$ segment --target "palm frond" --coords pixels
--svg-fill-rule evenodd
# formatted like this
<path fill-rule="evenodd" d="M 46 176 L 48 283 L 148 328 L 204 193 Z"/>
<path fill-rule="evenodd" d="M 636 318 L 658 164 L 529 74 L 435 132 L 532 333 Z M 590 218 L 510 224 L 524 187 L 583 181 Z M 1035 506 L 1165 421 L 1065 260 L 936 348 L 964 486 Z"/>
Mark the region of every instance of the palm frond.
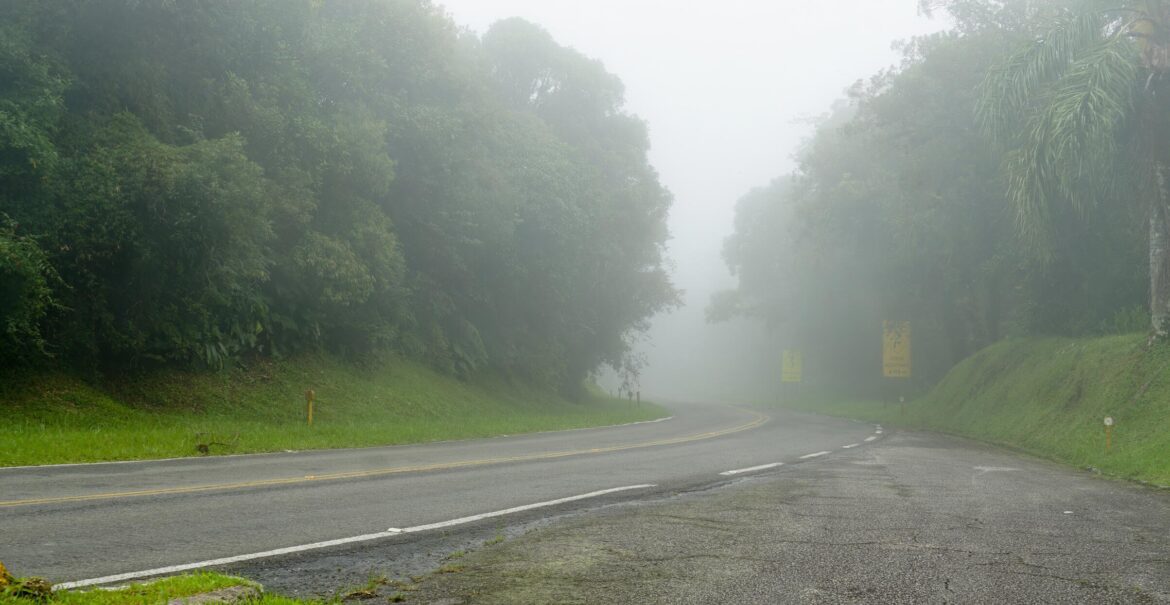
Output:
<path fill-rule="evenodd" d="M 1036 257 L 1043 261 L 1049 260 L 1052 248 L 1051 217 L 1051 205 L 1044 187 L 1040 186 L 1044 179 L 1045 166 L 1037 160 L 1043 156 L 1043 150 L 1038 146 L 1018 149 L 1007 153 L 1004 162 L 1007 179 L 1009 200 L 1015 211 L 1015 225 L 1022 241 Z"/>
<path fill-rule="evenodd" d="M 1048 247 L 1055 203 L 1070 203 L 1075 210 L 1085 211 L 1112 180 L 1110 174 L 1122 152 L 1118 143 L 1119 133 L 1133 113 L 1139 84 L 1140 59 L 1134 43 L 1118 26 L 1118 20 L 1099 13 L 1066 16 L 1041 39 L 1011 57 L 986 76 L 977 110 L 980 125 L 996 142 L 1009 150 L 1003 163 L 1008 178 L 1009 198 L 1016 212 L 1016 226 L 1022 238 L 1043 258 Z"/>
<path fill-rule="evenodd" d="M 1065 13 L 1044 35 L 989 71 L 981 87 L 982 91 L 976 109 L 978 122 L 983 130 L 1000 144 L 1006 144 L 1018 133 L 1022 123 L 1020 117 L 1029 114 L 1028 110 L 1037 98 L 1075 62 L 1083 49 L 1099 41 L 1109 24 L 1109 19 L 1101 14 L 1092 12 L 1079 14 Z"/>
<path fill-rule="evenodd" d="M 1038 134 L 1047 139 L 1046 148 L 1053 171 L 1053 182 L 1059 195 L 1082 211 L 1093 202 L 1098 192 L 1097 185 L 1109 181 L 1108 174 L 1119 154 L 1118 132 L 1133 111 L 1139 76 L 1138 58 L 1132 42 L 1121 36 L 1114 35 L 1103 40 L 1083 54 L 1065 73 L 1056 84 L 1043 112 L 1047 116 L 1040 122 L 1046 126 L 1046 131 Z"/>

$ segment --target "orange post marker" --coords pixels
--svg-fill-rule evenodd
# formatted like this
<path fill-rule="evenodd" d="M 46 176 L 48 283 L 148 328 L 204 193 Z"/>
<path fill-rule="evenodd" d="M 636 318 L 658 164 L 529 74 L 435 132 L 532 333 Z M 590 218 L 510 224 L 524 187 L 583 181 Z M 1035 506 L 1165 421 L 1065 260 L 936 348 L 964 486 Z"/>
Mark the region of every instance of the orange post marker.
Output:
<path fill-rule="evenodd" d="M 307 424 L 311 427 L 313 423 L 313 411 L 315 396 L 315 391 L 310 387 L 305 393 L 307 404 Z"/>

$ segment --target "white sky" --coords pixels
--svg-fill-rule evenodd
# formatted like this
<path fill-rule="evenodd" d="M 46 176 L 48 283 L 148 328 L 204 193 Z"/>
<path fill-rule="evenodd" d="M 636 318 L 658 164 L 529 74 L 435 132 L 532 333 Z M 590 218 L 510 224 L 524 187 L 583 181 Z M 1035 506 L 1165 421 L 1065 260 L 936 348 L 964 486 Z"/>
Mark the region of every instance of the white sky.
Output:
<path fill-rule="evenodd" d="M 687 307 L 655 322 L 656 349 L 671 348 L 662 341 L 677 339 L 679 331 L 702 331 L 702 310 L 713 292 L 733 285 L 720 256 L 722 240 L 731 232 L 735 201 L 753 187 L 762 186 L 793 168 L 792 155 L 809 132 L 809 119 L 824 114 L 849 85 L 899 61 L 892 42 L 944 28 L 942 23 L 917 15 L 917 0 L 731 0 L 713 1 L 671 0 L 434 0 L 445 7 L 458 24 L 481 33 L 497 20 L 517 15 L 546 28 L 556 40 L 602 62 L 626 84 L 628 110 L 648 121 L 652 143 L 651 160 L 675 198 L 670 223 L 673 238 L 670 247 L 676 285 L 686 291 Z M 678 360 L 657 360 L 651 351 L 651 364 L 673 375 L 687 371 Z"/>

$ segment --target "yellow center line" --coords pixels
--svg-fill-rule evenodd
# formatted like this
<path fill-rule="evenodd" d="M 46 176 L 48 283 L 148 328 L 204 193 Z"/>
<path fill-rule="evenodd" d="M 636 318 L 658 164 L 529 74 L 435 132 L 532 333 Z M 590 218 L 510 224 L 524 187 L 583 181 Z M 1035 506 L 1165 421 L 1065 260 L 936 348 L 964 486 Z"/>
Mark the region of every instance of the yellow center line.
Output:
<path fill-rule="evenodd" d="M 545 460 L 584 455 L 590 455 L 687 443 L 710 439 L 753 429 L 765 424 L 770 418 L 754 411 L 756 418 L 750 422 L 730 428 L 691 435 L 638 443 L 595 448 L 515 456 L 366 470 L 232 483 L 211 484 L 83 495 L 4 501 L 0 501 L 0 508 L 40 505 L 162 495 L 183 494 L 212 491 L 227 491 L 315 482 L 340 480 L 473 467 L 518 462 Z"/>

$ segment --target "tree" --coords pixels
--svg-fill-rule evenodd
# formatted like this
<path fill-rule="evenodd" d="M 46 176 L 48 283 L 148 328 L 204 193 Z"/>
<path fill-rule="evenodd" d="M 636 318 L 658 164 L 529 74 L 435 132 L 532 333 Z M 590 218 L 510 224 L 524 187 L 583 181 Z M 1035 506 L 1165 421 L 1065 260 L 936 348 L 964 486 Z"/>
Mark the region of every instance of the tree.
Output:
<path fill-rule="evenodd" d="M 1008 150 L 1004 163 L 1018 230 L 1042 257 L 1050 254 L 1057 214 L 1066 208 L 1083 214 L 1104 198 L 1129 198 L 1145 212 L 1149 226 L 1149 305 L 1153 340 L 1164 340 L 1170 332 L 1170 195 L 1166 181 L 1170 173 L 1170 115 L 1163 99 L 1170 89 L 1170 3 L 1163 0 L 1122 2 L 1122 8 L 1107 10 L 1096 8 L 1063 12 L 1046 32 L 990 72 L 983 85 L 978 111 L 980 125 Z"/>
<path fill-rule="evenodd" d="M 918 347 L 925 354 L 915 373 L 927 379 L 941 375 L 956 362 L 1001 336 L 1011 317 L 1005 299 L 1013 272 L 1010 225 L 1005 225 L 997 156 L 973 126 L 974 90 L 986 68 L 999 57 L 1002 37 L 997 31 L 965 35 L 941 34 L 907 43 L 903 65 L 852 87 L 847 101 L 839 103 L 801 152 L 798 172 L 739 200 L 734 234 L 725 244 L 724 257 L 740 281 L 737 291 L 719 296 L 710 309 L 713 320 L 740 313 L 762 319 L 779 340 L 806 349 L 810 365 L 869 387 L 868 377 L 880 377 L 879 359 L 872 355 L 875 329 L 883 319 L 902 317 L 915 321 Z"/>
<path fill-rule="evenodd" d="M 555 172 L 559 180 L 538 193 L 544 196 L 522 211 L 518 232 L 535 288 L 530 295 L 551 298 L 543 306 L 550 331 L 543 333 L 562 348 L 561 387 L 568 392 L 579 391 L 581 380 L 602 362 L 618 370 L 627 364 L 633 335 L 646 327 L 646 319 L 677 302 L 677 294 L 670 282 L 662 261 L 667 237 L 666 216 L 673 197 L 662 185 L 648 159 L 649 141 L 645 123 L 624 111 L 624 85 L 600 63 L 556 43 L 547 32 L 523 20 L 511 19 L 498 22 L 484 37 L 482 45 L 501 96 L 514 110 L 535 114 L 565 147 L 564 159 L 573 167 L 572 173 Z"/>
<path fill-rule="evenodd" d="M 520 20 L 505 21 L 481 39 L 460 29 L 430 0 L 243 0 L 232 2 L 153 0 L 12 0 L 0 3 L 0 220 L 0 276 L 17 285 L 0 295 L 0 345 L 23 342 L 18 357 L 43 347 L 65 365 L 111 371 L 162 365 L 220 366 L 236 357 L 287 354 L 316 347 L 349 355 L 391 350 L 464 376 L 487 367 L 573 392 L 600 362 L 620 363 L 645 319 L 674 299 L 662 260 L 670 198 L 647 161 L 648 137 L 643 122 L 623 111 L 622 83 L 599 63 L 557 43 L 544 30 Z"/>
<path fill-rule="evenodd" d="M 56 304 L 52 297 L 52 286 L 56 285 L 57 276 L 50 264 L 47 256 L 33 239 L 18 234 L 11 220 L 0 213 L 0 281 L 5 285 L 0 291 L 0 362 L 13 365 L 32 361 L 47 353 L 40 326 L 41 320 Z"/>

